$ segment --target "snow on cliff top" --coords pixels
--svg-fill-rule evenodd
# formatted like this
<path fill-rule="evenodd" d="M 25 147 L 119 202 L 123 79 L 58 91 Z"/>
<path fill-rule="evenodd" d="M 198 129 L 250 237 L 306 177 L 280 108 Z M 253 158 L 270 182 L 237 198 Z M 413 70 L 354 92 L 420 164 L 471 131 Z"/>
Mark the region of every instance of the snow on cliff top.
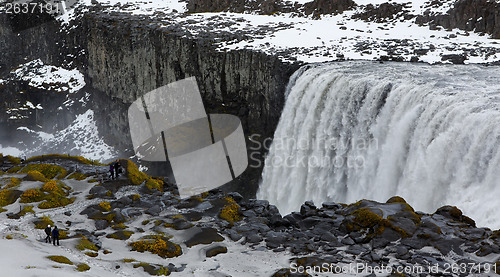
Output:
<path fill-rule="evenodd" d="M 138 15 L 147 15 L 162 22 L 165 28 L 175 23 L 185 32 L 195 37 L 202 33 L 211 35 L 221 51 L 237 49 L 252 49 L 278 55 L 284 60 L 297 60 L 305 62 L 320 62 L 344 59 L 359 59 L 368 60 L 379 59 L 384 56 L 397 56 L 407 61 L 418 56 L 419 61 L 431 63 L 442 62 L 443 55 L 457 54 L 466 56 L 465 63 L 483 63 L 500 61 L 500 45 L 498 40 L 492 39 L 487 35 L 455 29 L 449 31 L 439 27 L 432 31 L 427 25 L 421 26 L 415 23 L 415 18 L 404 20 L 402 16 L 381 23 L 365 21 L 351 18 L 354 14 L 359 13 L 369 4 L 376 6 L 388 2 L 384 0 L 356 0 L 357 8 L 335 15 L 322 15 L 319 20 L 308 16 L 297 16 L 297 14 L 281 13 L 270 15 L 245 14 L 225 12 L 213 13 L 187 13 L 186 2 L 178 0 L 83 0 L 82 4 L 90 6 L 99 2 L 108 11 L 115 11 Z M 411 15 L 421 15 L 426 11 L 432 14 L 444 14 L 454 5 L 455 1 L 449 0 L 434 2 L 423 0 L 408 1 L 404 0 L 396 0 L 389 3 L 404 5 L 404 12 Z M 303 4 L 311 0 L 300 0 L 295 2 Z M 66 20 L 72 17 L 71 12 L 64 16 Z"/>

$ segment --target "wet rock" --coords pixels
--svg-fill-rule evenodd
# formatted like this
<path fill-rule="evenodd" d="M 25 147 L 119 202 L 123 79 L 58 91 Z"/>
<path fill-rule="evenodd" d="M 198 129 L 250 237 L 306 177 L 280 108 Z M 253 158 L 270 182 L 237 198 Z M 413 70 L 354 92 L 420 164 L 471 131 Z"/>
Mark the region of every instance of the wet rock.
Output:
<path fill-rule="evenodd" d="M 334 202 L 324 202 L 323 204 L 322 202 L 322 207 L 326 209 L 335 210 L 342 208 L 342 206 L 341 205 Z"/>
<path fill-rule="evenodd" d="M 109 222 L 106 220 L 102 219 L 99 219 L 95 220 L 95 226 L 97 230 L 101 230 L 105 229 L 109 226 Z"/>
<path fill-rule="evenodd" d="M 347 238 L 343 238 L 341 241 L 342 244 L 347 245 L 354 245 L 355 243 L 353 239 L 349 237 L 345 237 Z"/>
<path fill-rule="evenodd" d="M 244 236 L 242 235 L 236 231 L 231 229 L 227 230 L 226 229 L 226 234 L 228 234 L 230 239 L 234 241 L 238 241 Z"/>
<path fill-rule="evenodd" d="M 158 216 L 162 210 L 160 206 L 158 205 L 156 205 L 150 208 L 145 211 L 146 213 L 151 215 L 154 216 Z"/>
<path fill-rule="evenodd" d="M 307 201 L 301 206 L 300 210 L 300 214 L 304 216 L 309 216 L 316 215 L 317 213 L 317 209 L 313 202 L 311 201 Z"/>
<path fill-rule="evenodd" d="M 108 196 L 106 194 L 108 190 L 105 187 L 101 186 L 95 186 L 90 189 L 89 194 L 95 195 L 93 196 L 95 197 L 104 198 Z"/>
<path fill-rule="evenodd" d="M 185 244 L 189 247 L 200 244 L 210 244 L 214 242 L 219 242 L 224 240 L 224 238 L 218 233 L 216 229 L 212 228 L 202 228 L 198 231 L 187 240 L 186 240 Z"/>
<path fill-rule="evenodd" d="M 212 257 L 220 254 L 227 253 L 227 247 L 223 246 L 215 246 L 207 249 L 205 253 L 206 257 Z"/>
<path fill-rule="evenodd" d="M 254 233 L 252 234 L 251 234 L 247 236 L 246 237 L 246 242 L 251 243 L 258 243 L 262 241 L 264 239 L 261 236 L 255 233 Z"/>
<path fill-rule="evenodd" d="M 444 54 L 446 55 L 442 55 L 441 60 L 444 61 L 448 61 L 454 64 L 464 64 L 464 62 L 467 58 L 465 54 Z"/>

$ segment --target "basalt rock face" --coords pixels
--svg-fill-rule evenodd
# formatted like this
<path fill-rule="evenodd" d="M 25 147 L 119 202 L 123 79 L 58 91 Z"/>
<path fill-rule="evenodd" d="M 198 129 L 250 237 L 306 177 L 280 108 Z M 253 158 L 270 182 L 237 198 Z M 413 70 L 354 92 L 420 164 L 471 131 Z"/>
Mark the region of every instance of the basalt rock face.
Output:
<path fill-rule="evenodd" d="M 23 17 L 13 17 L 6 14 L 0 14 L 0 74 L 3 75 L 19 64 L 34 59 L 40 59 L 45 63 L 50 64 L 57 63 L 61 57 L 57 41 L 61 41 L 58 30 L 60 26 L 57 21 L 46 18 L 40 19 L 31 17 L 27 15 Z M 31 22 L 32 27 L 28 28 L 25 24 L 31 20 L 39 20 Z"/>
<path fill-rule="evenodd" d="M 86 86 L 83 90 L 91 94 L 88 108 L 94 110 L 98 127 L 106 142 L 122 151 L 127 150 L 130 154 L 132 147 L 128 125 L 127 111 L 130 104 L 145 93 L 178 80 L 192 76 L 196 77 L 207 113 L 224 113 L 236 115 L 240 118 L 246 135 L 259 134 L 261 138 L 271 137 L 278 122 L 284 102 L 284 93 L 289 77 L 300 65 L 282 62 L 279 58 L 250 50 L 226 51 L 217 50 L 212 45 L 215 38 L 208 34 L 202 34 L 197 37 L 187 37 L 183 30 L 174 26 L 160 28 L 150 22 L 147 17 L 126 15 L 115 13 L 99 13 L 99 7 L 95 7 L 93 11 L 87 13 L 75 21 L 75 27 L 63 28 L 54 21 L 22 31 L 19 40 L 13 30 L 11 21 L 5 17 L 0 17 L 0 28 L 2 39 L 0 43 L 1 53 L 9 53 L 0 59 L 0 73 L 4 76 L 18 65 L 34 59 L 41 59 L 44 63 L 64 67 L 76 67 L 84 74 Z M 261 168 L 249 170 L 242 179 L 255 183 L 248 194 L 244 191 L 239 191 L 251 196 L 256 189 Z M 264 149 L 259 149 L 259 160 L 263 157 Z M 64 59 L 71 56 L 71 61 Z"/>
<path fill-rule="evenodd" d="M 150 28 L 141 19 L 108 16 L 95 14 L 83 18 L 82 30 L 87 36 L 84 47 L 87 52 L 86 74 L 92 87 L 109 95 L 115 101 L 128 105 L 147 92 L 181 79 L 192 76 L 196 77 L 203 100 L 208 113 L 222 112 L 237 115 L 242 119 L 245 132 L 271 135 L 278 120 L 284 101 L 284 91 L 289 77 L 298 66 L 280 62 L 277 57 L 275 57 L 252 51 L 240 51 L 220 52 L 211 47 L 209 38 L 196 40 L 185 38 L 161 29 Z M 123 127 L 124 122 L 114 122 L 114 118 L 109 116 L 110 123 L 117 123 L 117 127 Z"/>
<path fill-rule="evenodd" d="M 215 1 L 197 0 L 189 0 L 187 4 L 188 11 L 193 13 L 202 12 L 219 12 L 223 11 L 241 13 L 247 13 L 272 14 L 280 12 L 290 12 L 298 14 L 318 16 L 324 14 L 337 14 L 355 7 L 356 3 L 352 0 L 316 0 L 303 4 L 281 1 L 257 0 L 259 1 L 240 0 L 236 1 L 220 0 Z"/>
<path fill-rule="evenodd" d="M 500 5 L 497 1 L 479 0 L 459 0 L 454 5 L 445 15 L 431 15 L 429 14 L 417 17 L 417 23 L 429 23 L 433 25 L 438 25 L 447 28 L 457 28 L 469 31 L 483 32 L 489 34 L 494 38 L 500 38 Z"/>

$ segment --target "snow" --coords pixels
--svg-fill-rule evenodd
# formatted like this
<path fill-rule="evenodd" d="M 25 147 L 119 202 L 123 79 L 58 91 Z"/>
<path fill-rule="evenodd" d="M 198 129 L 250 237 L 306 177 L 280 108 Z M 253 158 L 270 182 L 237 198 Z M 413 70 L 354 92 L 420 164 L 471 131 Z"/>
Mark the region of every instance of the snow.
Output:
<path fill-rule="evenodd" d="M 72 93 L 76 92 L 85 86 L 84 76 L 76 69 L 70 70 L 50 65 L 44 65 L 40 58 L 21 65 L 15 70 L 11 72 L 12 79 L 19 80 L 28 81 L 31 87 L 40 88 L 51 90 L 58 92 L 65 92 Z"/>
<path fill-rule="evenodd" d="M 88 159 L 95 160 L 108 160 L 114 158 L 117 154 L 113 147 L 105 143 L 98 130 L 94 116 L 94 112 L 91 110 L 87 110 L 86 112 L 76 117 L 76 119 L 66 128 L 53 134 L 42 132 L 34 132 L 42 139 L 42 143 L 33 149 L 29 154 L 43 154 L 45 149 L 65 149 L 61 151 L 78 154 Z"/>
<path fill-rule="evenodd" d="M 1 143 L 0 146 L 0 153 L 2 153 L 4 155 L 10 155 L 16 157 L 21 157 L 24 153 L 23 151 L 17 148 L 13 147 L 2 147 Z"/>
<path fill-rule="evenodd" d="M 61 230 L 69 230 L 70 236 L 74 230 L 83 229 L 91 231 L 95 230 L 93 221 L 88 219 L 86 215 L 80 215 L 81 211 L 90 205 L 99 203 L 102 199 L 87 199 L 86 197 L 94 184 L 83 181 L 64 179 L 62 181 L 73 189 L 72 196 L 76 197 L 75 202 L 65 207 L 46 210 L 41 210 L 35 206 L 34 210 L 36 214 L 29 214 L 16 220 L 6 218 L 6 212 L 0 214 L 0 248 L 10 250 L 0 252 L 0 266 L 3 276 L 96 276 L 104 277 L 117 276 L 131 277 L 151 276 L 140 268 L 134 268 L 132 263 L 122 262 L 125 258 L 134 259 L 138 262 L 145 262 L 166 265 L 171 263 L 180 268 L 184 263 L 187 267 L 181 272 L 173 272 L 170 276 L 254 276 L 269 276 L 280 268 L 289 267 L 289 259 L 293 256 L 287 251 L 276 253 L 261 247 L 254 248 L 226 238 L 224 242 L 216 243 L 228 247 L 228 253 L 209 258 L 205 257 L 205 251 L 208 245 L 198 245 L 188 248 L 179 241 L 179 234 L 186 231 L 169 230 L 173 236 L 174 242 L 181 243 L 183 255 L 175 258 L 165 259 L 147 252 L 143 253 L 131 251 L 126 242 L 101 236 L 102 248 L 112 253 L 106 254 L 100 249 L 96 258 L 92 258 L 75 249 L 78 238 L 71 238 L 60 241 L 60 246 L 55 246 L 43 242 L 43 230 L 34 229 L 32 221 L 37 217 L 49 216 Z M 141 223 L 147 216 L 145 215 L 127 221 L 128 230 L 135 230 L 146 227 Z M 45 258 L 51 255 L 62 255 L 71 260 L 75 265 L 58 264 Z M 116 194 L 117 198 L 137 193 L 137 187 L 133 186 L 121 187 Z M 86 263 L 92 268 L 88 271 L 82 273 L 74 270 L 77 263 Z M 42 183 L 22 181 L 20 188 L 26 189 Z M 145 233 L 135 232 L 128 242 L 135 240 L 152 231 L 146 231 Z M 19 211 L 19 200 L 15 203 L 8 206 L 9 212 Z M 19 174 L 8 174 L 1 177 L 12 177 L 23 178 Z M 167 210 L 163 213 L 178 213 L 178 210 Z M 68 211 L 72 213 L 70 218 L 63 213 Z M 6 240 L 7 234 L 15 238 Z M 68 219 L 72 222 L 70 226 L 66 224 Z"/>
<path fill-rule="evenodd" d="M 164 27 L 172 26 L 173 21 L 194 38 L 203 33 L 218 34 L 214 44 L 220 52 L 241 49 L 252 49 L 279 56 L 283 61 L 322 62 L 343 59 L 352 59 L 371 60 L 394 53 L 408 61 L 415 55 L 414 50 L 431 48 L 427 54 L 420 57 L 420 61 L 431 63 L 441 62 L 442 55 L 467 53 L 467 49 L 475 49 L 464 63 L 480 63 L 500 61 L 500 44 L 488 36 L 456 29 L 452 30 L 430 30 L 428 26 L 415 25 L 415 19 L 405 20 L 397 18 L 386 23 L 367 22 L 360 20 L 352 19 L 352 16 L 363 11 L 368 3 L 376 6 L 388 1 L 385 0 L 356 0 L 357 8 L 337 15 L 323 15 L 318 19 L 294 14 L 280 13 L 272 15 L 244 14 L 226 12 L 222 13 L 200 13 L 190 14 L 186 13 L 186 2 L 178 0 L 170 0 L 166 1 L 156 0 L 149 1 L 97 0 L 100 4 L 109 5 L 105 10 L 123 12 L 135 15 L 146 15 L 157 20 Z M 435 2 L 423 0 L 408 1 L 404 0 L 396 0 L 389 3 L 405 5 L 404 11 L 412 15 L 420 15 L 427 11 L 432 15 L 446 13 L 453 5 L 453 0 Z M 240 39 L 227 38 L 227 33 L 233 34 Z M 90 0 L 84 0 L 80 4 L 89 5 Z M 295 2 L 303 4 L 311 0 L 300 0 Z"/>

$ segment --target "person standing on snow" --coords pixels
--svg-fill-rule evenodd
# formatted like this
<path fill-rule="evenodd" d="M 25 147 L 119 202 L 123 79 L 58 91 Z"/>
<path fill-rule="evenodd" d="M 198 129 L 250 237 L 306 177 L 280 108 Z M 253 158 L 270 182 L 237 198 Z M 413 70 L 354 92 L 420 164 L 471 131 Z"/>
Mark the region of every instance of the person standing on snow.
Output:
<path fill-rule="evenodd" d="M 56 239 L 57 240 L 57 244 L 59 247 L 59 231 L 57 227 L 58 226 L 54 226 L 54 229 L 52 231 L 53 244 L 55 247 L 56 243 Z"/>
<path fill-rule="evenodd" d="M 49 224 L 45 229 L 46 236 L 45 240 L 46 244 L 47 242 L 50 243 L 51 243 L 51 227 Z"/>

